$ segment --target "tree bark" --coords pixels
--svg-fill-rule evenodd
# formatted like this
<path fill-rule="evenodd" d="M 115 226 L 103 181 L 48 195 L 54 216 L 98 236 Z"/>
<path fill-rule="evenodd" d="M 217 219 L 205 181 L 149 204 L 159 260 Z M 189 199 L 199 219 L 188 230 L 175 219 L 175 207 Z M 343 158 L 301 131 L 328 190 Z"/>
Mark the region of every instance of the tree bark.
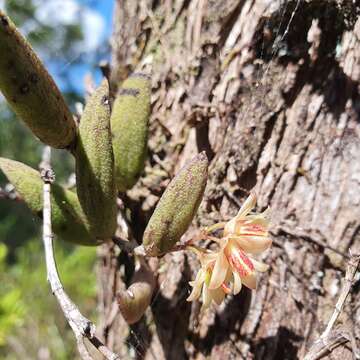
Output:
<path fill-rule="evenodd" d="M 122 201 L 131 210 L 130 227 L 134 236 L 140 243 L 143 230 L 170 177 L 194 154 L 204 150 L 211 161 L 209 179 L 203 202 L 189 233 L 198 227 L 226 220 L 235 215 L 250 190 L 257 191 L 259 211 L 271 206 L 271 229 L 274 245 L 264 259 L 272 268 L 260 278 L 258 290 L 254 292 L 243 289 L 239 295 L 228 299 L 219 307 L 200 312 L 200 304 L 185 302 L 189 292 L 188 281 L 193 278 L 199 265 L 193 256 L 183 252 L 171 253 L 160 259 L 151 260 L 153 268 L 157 268 L 158 285 L 150 308 L 140 322 L 128 327 L 116 309 L 115 294 L 128 283 L 134 260 L 110 244 L 99 250 L 99 304 L 102 334 L 110 347 L 125 358 L 166 359 L 300 359 L 323 330 L 333 310 L 342 284 L 349 249 L 360 252 L 360 147 L 359 130 L 360 32 L 359 3 L 347 1 L 283 1 L 145 0 L 141 1 L 117 0 L 114 15 L 112 81 L 113 87 L 131 72 L 146 67 L 151 67 L 153 74 L 152 114 L 149 158 L 144 176 Z M 360 335 L 359 283 L 356 283 L 338 322 L 358 339 Z M 352 359 L 349 343 L 332 351 L 328 358 Z"/>

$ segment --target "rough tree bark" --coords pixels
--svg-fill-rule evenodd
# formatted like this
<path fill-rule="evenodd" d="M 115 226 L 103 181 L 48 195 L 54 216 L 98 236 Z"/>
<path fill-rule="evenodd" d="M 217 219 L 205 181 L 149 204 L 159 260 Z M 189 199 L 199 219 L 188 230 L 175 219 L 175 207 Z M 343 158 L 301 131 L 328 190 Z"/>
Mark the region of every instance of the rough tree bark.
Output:
<path fill-rule="evenodd" d="M 130 279 L 122 264 L 132 264 L 133 260 L 110 245 L 99 250 L 99 305 L 102 334 L 108 344 L 126 358 L 165 359 L 300 359 L 324 328 L 334 307 L 342 283 L 348 250 L 360 251 L 360 127 L 359 123 L 360 35 L 359 3 L 355 1 L 177 0 L 149 1 L 116 0 L 114 18 L 112 78 L 114 85 L 133 70 L 151 66 L 153 73 L 153 105 L 149 159 L 145 175 L 136 187 L 129 192 L 124 202 L 131 210 L 131 225 L 134 237 L 140 241 L 144 227 L 169 179 L 186 160 L 197 152 L 205 150 L 211 162 L 208 187 L 194 226 L 203 226 L 232 217 L 250 190 L 254 188 L 258 195 L 258 209 L 271 206 L 274 246 L 265 259 L 272 269 L 262 276 L 256 293 L 245 290 L 219 307 L 200 314 L 199 304 L 185 302 L 189 291 L 188 283 L 199 266 L 195 258 L 182 252 L 169 254 L 158 260 L 158 287 L 151 306 L 142 321 L 128 328 L 114 306 L 115 293 Z M 359 283 L 356 284 L 341 317 L 341 323 L 359 339 L 360 302 Z M 348 347 L 341 346 L 332 352 L 330 358 L 351 359 L 352 354 Z"/>

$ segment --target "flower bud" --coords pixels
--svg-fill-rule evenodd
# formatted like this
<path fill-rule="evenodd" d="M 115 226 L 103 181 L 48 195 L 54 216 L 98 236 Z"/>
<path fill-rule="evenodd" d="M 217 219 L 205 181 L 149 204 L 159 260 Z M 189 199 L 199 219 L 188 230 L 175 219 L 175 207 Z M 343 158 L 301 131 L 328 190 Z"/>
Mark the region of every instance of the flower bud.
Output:
<path fill-rule="evenodd" d="M 77 197 L 75 193 L 66 189 L 54 183 L 51 187 L 51 212 L 52 226 L 54 233 L 64 240 L 73 243 L 83 245 L 97 245 L 95 238 L 91 236 L 83 220 L 84 215 Z M 10 159 L 0 158 L 0 168 L 28 206 L 37 216 L 42 217 L 43 203 L 43 182 L 38 171 L 22 163 Z"/>
<path fill-rule="evenodd" d="M 122 315 L 128 324 L 133 324 L 140 320 L 143 315 L 150 304 L 153 292 L 155 285 L 155 279 L 153 274 L 150 269 L 143 265 L 135 274 L 132 280 L 132 284 L 127 290 L 121 291 L 117 294 L 117 299 L 119 306 L 120 311 Z"/>
<path fill-rule="evenodd" d="M 115 165 L 116 183 L 119 191 L 123 192 L 132 187 L 136 182 L 143 171 L 147 150 L 148 126 L 150 111 L 150 79 L 146 74 L 134 74 L 125 80 L 118 92 L 117 96 L 114 102 L 111 118 L 112 137 L 115 161 Z"/>
<path fill-rule="evenodd" d="M 175 178 L 171 181 L 158 203 L 150 219 L 143 236 L 143 245 L 146 255 L 151 256 L 159 256 L 170 250 L 180 239 L 190 225 L 202 199 L 207 180 L 208 160 L 204 151 L 196 156 L 179 171 Z"/>
<path fill-rule="evenodd" d="M 10 19 L 0 9 L 0 47 L 1 51 L 0 62 L 0 89 L 12 109 L 25 123 L 38 138 L 44 143 L 56 148 L 64 148 L 70 146 L 75 139 L 76 129 L 72 115 L 55 83 L 33 50 L 30 45 L 20 33 Z"/>
<path fill-rule="evenodd" d="M 116 189 L 114 177 L 114 161 L 111 138 L 110 121 L 109 89 L 107 81 L 105 79 L 89 99 L 86 105 L 80 122 L 78 139 L 75 150 L 76 166 L 77 190 L 78 197 L 90 227 L 90 232 L 98 239 L 105 239 L 110 237 L 115 233 L 116 227 L 116 216 L 117 212 L 116 203 Z"/>

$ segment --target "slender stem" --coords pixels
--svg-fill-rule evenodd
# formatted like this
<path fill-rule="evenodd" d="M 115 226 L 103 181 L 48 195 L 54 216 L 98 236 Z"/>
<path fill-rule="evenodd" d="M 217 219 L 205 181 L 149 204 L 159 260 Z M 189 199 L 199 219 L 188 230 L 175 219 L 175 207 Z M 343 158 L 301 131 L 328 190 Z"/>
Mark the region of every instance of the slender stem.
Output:
<path fill-rule="evenodd" d="M 360 256 L 354 256 L 350 255 L 350 259 L 347 266 L 344 284 L 341 292 L 337 302 L 333 313 L 324 332 L 322 333 L 321 338 L 324 338 L 328 336 L 330 332 L 338 318 L 341 312 L 347 297 L 351 289 L 353 282 L 360 260 Z"/>
<path fill-rule="evenodd" d="M 334 330 L 333 328 L 341 312 L 353 284 L 353 282 L 360 260 L 360 255 L 352 255 L 350 250 L 350 258 L 347 266 L 344 283 L 333 313 L 328 323 L 326 328 L 319 338 L 314 343 L 304 358 L 304 360 L 316 360 L 321 358 L 325 353 L 330 352 L 336 347 L 346 342 L 351 341 L 352 336 L 347 330 Z M 352 344 L 354 354 L 357 353 L 357 348 L 356 350 Z"/>
<path fill-rule="evenodd" d="M 205 228 L 204 230 L 203 228 L 204 232 L 209 233 L 213 232 L 217 230 L 222 229 L 225 227 L 226 223 L 227 222 L 220 222 Z"/>
<path fill-rule="evenodd" d="M 45 255 L 47 274 L 47 279 L 50 284 L 51 289 L 57 300 L 66 318 L 76 337 L 79 353 L 84 360 L 93 359 L 88 352 L 84 343 L 84 338 L 87 338 L 107 360 L 116 360 L 120 359 L 119 355 L 112 352 L 95 336 L 95 326 L 91 321 L 84 317 L 76 306 L 65 292 L 58 274 L 53 247 L 53 238 L 51 218 L 51 185 L 54 181 L 55 177 L 50 165 L 50 148 L 45 148 L 43 159 L 41 165 L 41 176 L 44 182 L 43 189 L 43 240 Z"/>

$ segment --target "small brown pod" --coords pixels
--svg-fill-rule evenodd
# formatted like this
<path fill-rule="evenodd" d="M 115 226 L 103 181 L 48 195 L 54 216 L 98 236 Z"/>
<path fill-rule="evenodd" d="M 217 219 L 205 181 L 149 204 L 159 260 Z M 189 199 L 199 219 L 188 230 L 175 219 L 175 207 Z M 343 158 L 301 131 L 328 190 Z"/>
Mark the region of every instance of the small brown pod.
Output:
<path fill-rule="evenodd" d="M 144 264 L 140 268 L 135 274 L 132 280 L 132 283 L 127 290 L 120 291 L 117 295 L 117 299 L 119 306 L 120 311 L 122 315 L 128 324 L 132 324 L 138 322 L 141 318 L 150 304 L 155 285 L 155 278 L 151 270 Z"/>
<path fill-rule="evenodd" d="M 0 62 L 0 89 L 13 111 L 17 114 L 38 138 L 44 143 L 56 148 L 64 148 L 70 146 L 75 139 L 76 133 L 76 127 L 71 113 L 55 83 L 34 51 L 31 46 L 21 34 L 11 20 L 4 12 L 0 10 L 0 47 L 1 51 Z"/>

